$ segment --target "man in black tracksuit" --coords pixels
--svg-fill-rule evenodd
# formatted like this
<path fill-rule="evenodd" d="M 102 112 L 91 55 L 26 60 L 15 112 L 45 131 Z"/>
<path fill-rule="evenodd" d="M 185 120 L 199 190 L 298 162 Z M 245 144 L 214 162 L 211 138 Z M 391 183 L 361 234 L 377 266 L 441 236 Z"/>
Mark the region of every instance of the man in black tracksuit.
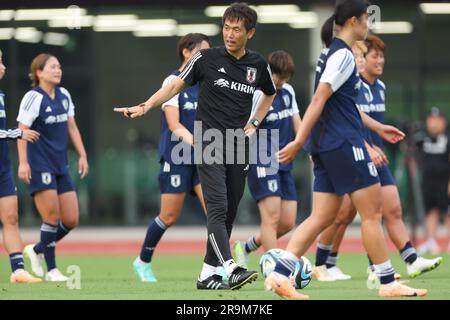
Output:
<path fill-rule="evenodd" d="M 450 158 L 450 150 L 449 135 L 446 129 L 446 119 L 443 113 L 437 107 L 433 107 L 428 115 L 426 122 L 427 132 L 425 136 L 419 141 L 419 145 L 421 153 L 422 181 L 422 187 L 426 213 L 425 223 L 427 236 L 427 241 L 420 245 L 418 249 L 422 254 L 429 252 L 434 254 L 438 253 L 440 249 L 436 241 L 437 231 L 441 214 L 445 215 L 445 220 L 449 233 L 450 231 L 450 196 L 450 166 L 449 162 Z"/>
<path fill-rule="evenodd" d="M 170 84 L 162 88 L 143 104 L 128 108 L 115 108 L 116 112 L 123 112 L 126 117 L 138 117 L 144 115 L 149 109 L 166 101 L 185 87 L 200 83 L 200 90 L 194 134 L 195 156 L 207 210 L 208 245 L 203 267 L 197 282 L 197 289 L 237 289 L 256 279 L 259 274 L 255 271 L 249 271 L 237 265 L 232 258 L 229 241 L 239 202 L 243 194 L 248 166 L 248 138 L 256 129 L 266 114 L 274 98 L 276 91 L 268 64 L 260 54 L 246 49 L 246 42 L 254 36 L 257 17 L 256 12 L 245 3 L 233 3 L 223 14 L 223 32 L 224 46 L 215 48 L 202 50 L 193 57 L 178 77 Z M 256 88 L 261 89 L 264 94 L 254 115 L 249 122 L 252 106 L 252 98 Z M 224 267 L 230 282 L 225 284 L 215 270 L 219 262 Z"/>

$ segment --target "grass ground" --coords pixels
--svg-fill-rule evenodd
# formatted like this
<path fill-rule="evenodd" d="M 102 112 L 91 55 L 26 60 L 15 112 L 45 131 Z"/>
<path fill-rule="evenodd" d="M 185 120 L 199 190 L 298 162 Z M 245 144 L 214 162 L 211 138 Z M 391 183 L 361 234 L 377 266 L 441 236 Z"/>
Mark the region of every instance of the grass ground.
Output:
<path fill-rule="evenodd" d="M 153 264 L 154 271 L 159 281 L 151 284 L 144 284 L 137 281 L 131 267 L 134 256 L 91 256 L 63 255 L 59 256 L 57 261 L 61 271 L 65 272 L 70 265 L 78 265 L 81 271 L 81 289 L 69 289 L 65 284 L 45 283 L 32 285 L 16 284 L 9 284 L 10 266 L 6 255 L 1 255 L 0 260 L 0 300 L 23 299 L 140 299 L 184 300 L 223 299 L 231 300 L 250 299 L 255 300 L 278 299 L 276 295 L 263 291 L 263 279 L 261 275 L 257 281 L 244 287 L 238 291 L 208 291 L 196 290 L 195 286 L 198 273 L 202 263 L 202 258 L 198 255 L 160 255 L 155 257 Z M 329 283 L 322 283 L 314 280 L 302 292 L 310 295 L 311 299 L 379 299 L 375 291 L 366 289 L 366 269 L 367 263 L 365 254 L 341 254 L 338 265 L 346 272 L 353 276 L 352 280 Z M 450 299 L 450 255 L 443 255 L 444 261 L 439 268 L 416 279 L 408 279 L 408 284 L 429 289 L 429 296 L 425 299 Z M 391 254 L 393 264 L 397 271 L 406 277 L 404 264 L 397 255 Z M 251 258 L 250 267 L 259 271 L 258 261 L 260 257 L 255 255 Z M 307 256 L 313 261 L 313 257 Z"/>

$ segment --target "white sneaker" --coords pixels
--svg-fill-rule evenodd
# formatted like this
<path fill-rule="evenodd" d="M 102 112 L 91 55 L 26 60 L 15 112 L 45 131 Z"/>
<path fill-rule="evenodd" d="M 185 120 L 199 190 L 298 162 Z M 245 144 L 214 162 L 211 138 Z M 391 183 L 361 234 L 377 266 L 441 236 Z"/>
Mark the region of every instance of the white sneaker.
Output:
<path fill-rule="evenodd" d="M 370 269 L 370 267 L 368 267 L 367 271 L 368 275 L 367 284 L 367 288 L 372 290 L 375 289 L 379 289 L 380 285 L 380 281 L 378 277 L 375 272 Z"/>
<path fill-rule="evenodd" d="M 23 252 L 24 256 L 29 258 L 30 260 L 31 267 L 32 271 L 35 275 L 39 277 L 43 277 L 44 275 L 44 271 L 42 265 L 43 258 L 43 254 L 36 254 L 33 248 L 34 248 L 35 244 L 26 245 Z"/>
<path fill-rule="evenodd" d="M 46 273 L 45 278 L 46 281 L 51 282 L 64 282 L 68 280 L 68 277 L 64 276 L 57 268 L 55 268 Z"/>
<path fill-rule="evenodd" d="M 248 264 L 249 260 L 249 254 L 246 252 L 245 247 L 245 242 L 238 240 L 236 240 L 233 247 L 235 262 L 240 266 L 247 269 Z"/>
<path fill-rule="evenodd" d="M 351 276 L 343 273 L 341 269 L 339 267 L 335 266 L 334 266 L 330 268 L 327 268 L 327 271 L 331 277 L 332 276 L 335 280 L 347 280 L 351 279 Z"/>
<path fill-rule="evenodd" d="M 336 281 L 336 279 L 330 275 L 327 268 L 326 269 L 326 265 L 323 265 L 319 266 L 315 266 L 313 272 L 314 277 L 319 281 L 327 282 Z"/>
<path fill-rule="evenodd" d="M 417 259 L 411 264 L 407 264 L 407 272 L 410 277 L 414 278 L 424 273 L 432 270 L 439 266 L 442 262 L 443 261 L 442 257 L 438 257 L 434 259 L 426 259 L 422 257 L 417 257 Z"/>

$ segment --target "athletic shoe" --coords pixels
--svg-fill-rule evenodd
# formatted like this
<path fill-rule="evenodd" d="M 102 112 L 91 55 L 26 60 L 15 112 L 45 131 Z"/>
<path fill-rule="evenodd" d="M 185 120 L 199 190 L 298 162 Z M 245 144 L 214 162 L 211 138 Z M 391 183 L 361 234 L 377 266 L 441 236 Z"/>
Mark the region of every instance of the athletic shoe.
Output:
<path fill-rule="evenodd" d="M 243 285 L 250 283 L 257 279 L 258 276 L 258 272 L 254 271 L 247 271 L 247 269 L 238 266 L 232 273 L 229 278 L 229 286 L 232 290 L 236 290 L 240 289 Z"/>
<path fill-rule="evenodd" d="M 367 282 L 372 284 L 371 285 L 367 287 L 370 289 L 376 289 L 380 287 L 380 282 L 379 278 L 376 274 L 376 272 L 372 271 L 369 266 L 367 270 L 368 276 Z M 396 280 L 400 280 L 401 279 L 401 275 L 399 273 L 395 273 L 394 275 L 394 279 Z M 404 280 L 402 283 L 405 282 Z"/>
<path fill-rule="evenodd" d="M 38 283 L 42 282 L 42 279 L 34 277 L 29 273 L 26 271 L 22 269 L 21 270 L 17 270 L 17 271 L 12 273 L 10 277 L 10 283 Z"/>
<path fill-rule="evenodd" d="M 434 255 L 439 254 L 440 250 L 440 248 L 438 244 L 435 239 L 428 239 L 427 241 L 418 246 L 417 251 L 418 255 L 423 255 L 429 253 Z"/>
<path fill-rule="evenodd" d="M 417 257 L 417 259 L 411 264 L 407 264 L 407 272 L 410 277 L 414 278 L 424 273 L 432 270 L 439 266 L 442 262 L 443 261 L 442 257 L 438 257 L 434 259 L 426 259 L 422 257 Z"/>
<path fill-rule="evenodd" d="M 371 270 L 369 266 L 368 268 L 368 272 L 367 287 L 370 289 L 379 289 L 380 287 L 380 282 L 379 278 L 374 271 Z"/>
<path fill-rule="evenodd" d="M 25 246 L 23 253 L 26 258 L 27 256 L 30 260 L 31 267 L 32 271 L 35 275 L 39 277 L 43 277 L 44 275 L 44 271 L 42 265 L 43 258 L 43 254 L 37 254 L 34 250 L 34 244 L 30 244 L 30 245 Z"/>
<path fill-rule="evenodd" d="M 145 263 L 140 261 L 139 257 L 138 257 L 134 260 L 133 265 L 133 269 L 135 273 L 141 282 L 157 282 L 157 280 L 154 275 L 152 271 L 151 263 Z"/>
<path fill-rule="evenodd" d="M 240 266 L 243 268 L 247 268 L 249 260 L 249 254 L 246 252 L 245 247 L 245 242 L 240 241 L 236 240 L 233 247 L 235 262 Z"/>
<path fill-rule="evenodd" d="M 217 267 L 216 268 L 216 274 L 217 274 L 222 277 L 223 282 L 224 281 L 228 281 L 228 276 L 224 268 L 220 266 L 219 266 Z"/>
<path fill-rule="evenodd" d="M 395 284 L 391 285 L 381 285 L 379 289 L 379 296 L 382 297 L 404 297 L 402 296 L 409 297 L 417 296 L 421 297 L 426 295 L 428 290 L 424 289 L 417 289 L 406 286 L 406 285 L 395 282 Z"/>
<path fill-rule="evenodd" d="M 327 282 L 336 281 L 336 279 L 330 275 L 326 267 L 326 265 L 322 265 L 320 266 L 315 266 L 313 272 L 314 277 L 319 281 Z"/>
<path fill-rule="evenodd" d="M 266 291 L 272 291 L 281 297 L 285 299 L 309 299 L 309 296 L 302 294 L 297 292 L 292 284 L 287 277 L 281 276 L 273 272 L 268 275 L 265 281 L 265 287 Z"/>
<path fill-rule="evenodd" d="M 215 274 L 211 276 L 202 281 L 199 278 L 197 281 L 197 289 L 202 290 L 229 290 L 230 288 L 228 284 L 223 282 L 222 277 L 219 275 Z"/>
<path fill-rule="evenodd" d="M 332 267 L 327 269 L 328 274 L 336 280 L 347 280 L 351 279 L 351 276 L 343 273 L 341 269 L 339 267 L 335 266 Z"/>
<path fill-rule="evenodd" d="M 65 282 L 69 279 L 61 273 L 57 268 L 54 268 L 46 273 L 45 277 L 45 281 L 50 282 Z"/>

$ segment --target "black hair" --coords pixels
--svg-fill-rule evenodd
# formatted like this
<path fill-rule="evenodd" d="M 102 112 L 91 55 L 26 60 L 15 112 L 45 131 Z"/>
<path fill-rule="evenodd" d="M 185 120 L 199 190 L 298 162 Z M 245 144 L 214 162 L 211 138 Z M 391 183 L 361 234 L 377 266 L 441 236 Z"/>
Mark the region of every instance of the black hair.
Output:
<path fill-rule="evenodd" d="M 180 38 L 177 44 L 177 52 L 182 63 L 184 60 L 183 50 L 187 48 L 190 52 L 191 51 L 198 45 L 202 42 L 205 41 L 211 46 L 210 42 L 209 37 L 201 33 L 189 33 L 184 36 Z"/>
<path fill-rule="evenodd" d="M 336 3 L 334 13 L 331 17 L 326 20 L 322 27 L 321 32 L 321 38 L 326 47 L 329 47 L 333 37 L 333 23 L 336 23 L 336 25 L 343 26 L 347 20 L 354 16 L 358 18 L 368 11 L 367 10 L 370 4 L 367 0 L 337 0 Z"/>
<path fill-rule="evenodd" d="M 222 21 L 224 25 L 227 19 L 232 21 L 235 20 L 240 21 L 238 20 L 243 20 L 246 31 L 256 27 L 257 17 L 257 12 L 246 3 L 244 2 L 235 2 L 228 7 L 224 12 Z"/>

